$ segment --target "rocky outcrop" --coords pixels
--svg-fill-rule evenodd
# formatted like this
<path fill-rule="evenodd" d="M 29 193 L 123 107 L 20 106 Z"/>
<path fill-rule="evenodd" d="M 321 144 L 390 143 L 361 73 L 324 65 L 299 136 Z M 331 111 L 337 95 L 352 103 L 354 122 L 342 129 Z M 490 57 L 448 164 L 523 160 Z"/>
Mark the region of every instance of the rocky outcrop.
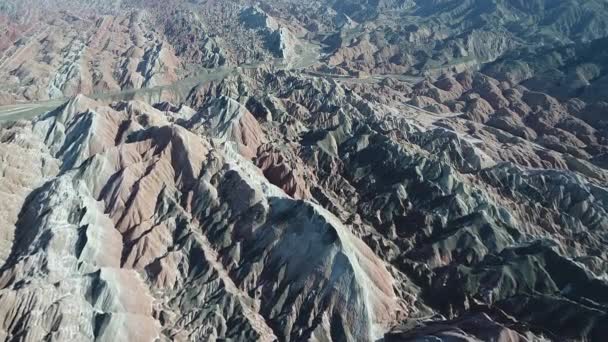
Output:
<path fill-rule="evenodd" d="M 257 31 L 264 37 L 263 39 L 267 48 L 275 57 L 284 59 L 288 62 L 296 58 L 297 48 L 300 44 L 294 34 L 286 27 L 277 22 L 274 18 L 270 16 L 258 7 L 248 7 L 241 12 L 240 17 L 241 22 L 248 28 Z"/>
<path fill-rule="evenodd" d="M 0 107 L 0 296 L 0 339 L 26 341 L 218 341 L 418 341 L 422 340 L 503 341 L 601 341 L 607 333 L 608 143 L 603 95 L 605 10 L 598 2 L 514 1 L 261 1 L 255 5 L 242 1 L 121 1 L 9 0 L 0 5 L 0 100 L 14 104 Z"/>
<path fill-rule="evenodd" d="M 198 113 L 194 116 L 185 124 L 188 128 L 206 133 L 222 142 L 230 141 L 235 143 L 238 149 L 239 153 L 249 160 L 256 156 L 258 147 L 265 142 L 266 139 L 255 117 L 242 105 L 230 98 L 226 97 L 220 97 L 213 100 L 200 108 Z"/>
<path fill-rule="evenodd" d="M 308 188 L 311 181 L 302 166 L 302 162 L 298 157 L 293 155 L 293 150 L 288 148 L 278 149 L 272 146 L 262 146 L 258 149 L 259 155 L 255 161 L 256 164 L 264 174 L 265 177 L 273 184 L 284 190 L 287 194 L 297 199 L 310 199 L 311 195 Z"/>
<path fill-rule="evenodd" d="M 16 223 L 15 238 L 10 257 L 2 268 L 0 298 L 8 307 L 20 307 L 18 311 L 5 311 L 3 332 L 8 339 L 20 335 L 26 340 L 35 340 L 51 334 L 60 339 L 150 340 L 159 336 L 172 339 L 238 338 L 297 340 L 301 338 L 328 338 L 340 331 L 341 336 L 374 338 L 393 321 L 397 304 L 392 277 L 381 260 L 341 222 L 332 214 L 315 204 L 295 200 L 269 183 L 254 165 L 239 155 L 243 125 L 248 112 L 229 111 L 221 116 L 227 120 L 212 121 L 213 143 L 165 120 L 161 113 L 150 107 L 145 113 L 130 104 L 109 109 L 81 96 L 59 110 L 42 117 L 27 133 L 45 139 L 47 147 L 65 171 L 30 193 Z M 78 307 L 79 316 L 66 316 L 69 307 Z M 12 326 L 15 321 L 28 322 Z M 305 293 L 320 293 L 311 297 Z"/>
<path fill-rule="evenodd" d="M 413 97 L 410 103 L 436 113 L 445 113 L 447 108 L 463 112 L 463 118 L 497 128 L 515 136 L 538 143 L 548 148 L 580 158 L 592 161 L 594 155 L 603 153 L 605 149 L 603 126 L 599 123 L 598 118 L 588 114 L 601 104 L 589 104 L 579 99 L 566 102 L 561 102 L 556 98 L 544 93 L 532 91 L 520 85 L 514 86 L 500 82 L 483 74 L 466 72 L 458 74 L 453 78 L 443 78 L 433 83 L 426 81 L 418 83 L 412 91 Z M 451 92 L 440 89 L 456 89 Z M 431 97 L 418 94 L 426 94 Z"/>

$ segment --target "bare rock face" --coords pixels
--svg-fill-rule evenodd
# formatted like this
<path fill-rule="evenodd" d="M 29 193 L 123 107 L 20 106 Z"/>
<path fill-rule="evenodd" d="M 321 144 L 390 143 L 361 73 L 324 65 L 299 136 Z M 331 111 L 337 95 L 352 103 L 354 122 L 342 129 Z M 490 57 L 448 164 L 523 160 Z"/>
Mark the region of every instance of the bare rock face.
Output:
<path fill-rule="evenodd" d="M 517 136 L 527 140 L 536 140 L 537 136 L 535 131 L 527 127 L 519 115 L 509 109 L 502 108 L 498 111 L 488 120 L 487 124 L 505 131 L 515 136 Z"/>
<path fill-rule="evenodd" d="M 467 118 L 473 121 L 478 122 L 484 123 L 488 121 L 490 117 L 490 115 L 494 113 L 494 109 L 488 101 L 476 95 L 477 96 L 471 96 L 464 110 L 465 110 Z"/>
<path fill-rule="evenodd" d="M 2 176 L 0 180 L 0 189 L 4 203 L 0 217 L 0 224 L 2 228 L 2 236 L 0 240 L 1 248 L 1 258 L 2 262 L 6 261 L 10 253 L 14 239 L 15 226 L 17 222 L 19 213 L 29 193 L 59 172 L 59 163 L 51 155 L 48 149 L 41 140 L 32 136 L 32 127 L 30 123 L 21 122 L 0 128 L 0 163 Z"/>
<path fill-rule="evenodd" d="M 260 7 L 250 7 L 243 10 L 240 14 L 240 18 L 244 23 L 246 27 L 254 29 L 259 29 L 257 28 L 266 29 L 271 31 L 275 31 L 279 29 L 279 25 L 276 20 L 263 11 Z"/>
<path fill-rule="evenodd" d="M 70 21 L 62 18 L 49 22 L 45 30 L 34 32 L 22 38 L 19 45 L 5 52 L 0 72 L 8 81 L 6 85 L 18 99 L 37 100 L 55 99 L 82 93 L 88 93 L 157 86 L 169 84 L 177 80 L 176 74 L 179 63 L 172 47 L 160 38 L 145 34 L 153 24 L 140 12 L 120 16 L 99 18 L 74 18 Z M 51 18 L 43 18 L 40 20 L 51 20 Z"/>
<path fill-rule="evenodd" d="M 385 339 L 388 341 L 413 341 L 423 339 L 436 339 L 443 340 L 456 339 L 460 341 L 485 341 L 490 340 L 502 342 L 525 342 L 529 341 L 540 340 L 541 337 L 528 334 L 528 336 L 519 333 L 515 330 L 510 329 L 509 326 L 517 323 L 506 319 L 507 323 L 500 323 L 495 321 L 486 313 L 480 312 L 457 320 L 441 322 L 435 322 L 419 327 L 412 328 L 408 327 L 397 327 L 386 335 Z"/>
<path fill-rule="evenodd" d="M 273 340 L 279 337 L 288 340 L 306 337 L 328 338 L 336 328 L 347 338 L 360 337 L 375 338 L 393 319 L 398 306 L 393 288 L 394 281 L 383 263 L 331 213 L 314 204 L 294 200 L 266 180 L 261 172 L 240 155 L 250 147 L 247 122 L 258 124 L 243 107 L 223 102 L 222 108 L 229 109 L 211 121 L 209 129 L 220 141 L 216 148 L 207 140 L 165 120 L 152 121 L 143 117 L 159 115 L 152 107 L 147 113 L 130 110 L 131 104 L 118 111 L 80 96 L 60 109 L 38 120 L 33 129 L 21 128 L 33 137 L 46 138 L 47 147 L 65 171 L 30 194 L 17 221 L 12 250 L 0 277 L 3 288 L 0 297 L 6 307 L 20 307 L 19 311 L 5 311 L 3 322 L 25 321 L 29 323 L 3 326 L 6 339 L 21 335 L 25 340 L 36 340 L 51 333 L 58 339 L 149 340 L 160 337 L 189 340 L 227 337 L 245 339 Z M 62 312 L 70 307 L 78 308 L 79 316 L 67 317 Z M 306 317 L 319 317 L 311 322 L 302 321 Z M 200 318 L 185 321 L 184 315 Z M 58 307 L 54 298 L 63 298 Z M 311 298 L 307 293 L 320 293 Z"/>
<path fill-rule="evenodd" d="M 378 341 L 603 341 L 608 334 L 608 130 L 606 92 L 606 6 L 599 1 L 424 1 L 286 0 L 274 1 L 6 0 L 0 4 L 0 259 L 0 339 L 10 341 Z"/>
<path fill-rule="evenodd" d="M 264 143 L 266 139 L 257 120 L 247 109 L 247 108 L 231 98 L 224 97 L 220 97 L 204 106 L 199 111 L 186 125 L 192 129 L 208 132 L 214 138 L 224 141 L 230 141 L 236 143 L 239 153 L 249 160 L 255 157 L 259 146 Z"/>
<path fill-rule="evenodd" d="M 197 13 L 192 11 L 175 11 L 166 19 L 165 28 L 165 34 L 168 40 L 174 48 L 177 56 L 183 61 L 187 63 L 195 63 L 201 65 L 206 68 L 215 68 L 223 66 L 228 63 L 228 56 L 221 43 L 217 38 L 211 36 L 209 28 Z"/>
<path fill-rule="evenodd" d="M 450 77 L 442 78 L 433 83 L 426 81 L 418 83 L 412 92 L 413 98 L 410 103 L 415 106 L 437 113 L 445 112 L 445 105 L 457 112 L 462 112 L 464 118 L 494 127 L 521 138 L 538 143 L 547 148 L 593 162 L 597 160 L 596 155 L 603 155 L 605 148 L 603 127 L 593 115 L 585 114 L 602 105 L 598 103 L 587 103 L 579 99 L 572 99 L 565 102 L 545 93 L 532 91 L 520 85 L 513 86 L 479 73 L 464 72 L 456 75 L 453 82 Z M 447 96 L 448 92 L 438 89 L 442 88 L 458 90 L 454 94 L 462 94 L 454 99 Z M 429 94 L 435 98 L 424 97 L 417 94 Z"/>
<path fill-rule="evenodd" d="M 263 172 L 265 177 L 273 184 L 281 188 L 289 195 L 297 199 L 310 199 L 311 195 L 308 188 L 310 180 L 307 179 L 306 172 L 302 166 L 302 162 L 297 156 L 293 156 L 288 149 L 278 150 L 270 146 L 261 146 L 259 150 L 259 155 L 256 159 L 256 164 Z"/>
<path fill-rule="evenodd" d="M 297 39 L 290 29 L 281 24 L 275 19 L 258 7 L 249 7 L 240 12 L 240 21 L 248 28 L 257 31 L 262 35 L 266 45 L 275 57 L 289 61 L 296 58 L 296 48 L 299 44 Z"/>

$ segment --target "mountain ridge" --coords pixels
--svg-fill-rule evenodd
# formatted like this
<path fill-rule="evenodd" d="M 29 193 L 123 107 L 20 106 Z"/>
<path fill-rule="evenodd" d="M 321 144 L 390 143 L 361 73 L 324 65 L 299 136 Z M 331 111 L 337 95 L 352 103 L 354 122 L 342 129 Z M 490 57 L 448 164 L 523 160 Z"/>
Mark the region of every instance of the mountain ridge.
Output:
<path fill-rule="evenodd" d="M 8 340 L 190 341 L 194 340 L 329 341 L 601 341 L 608 330 L 608 253 L 608 129 L 603 88 L 606 5 L 598 1 L 392 1 L 240 1 L 100 2 L 91 0 L 8 2 L 0 7 L 0 73 L 6 81 L 0 84 L 0 192 L 7 203 L 0 211 L 0 338 Z"/>

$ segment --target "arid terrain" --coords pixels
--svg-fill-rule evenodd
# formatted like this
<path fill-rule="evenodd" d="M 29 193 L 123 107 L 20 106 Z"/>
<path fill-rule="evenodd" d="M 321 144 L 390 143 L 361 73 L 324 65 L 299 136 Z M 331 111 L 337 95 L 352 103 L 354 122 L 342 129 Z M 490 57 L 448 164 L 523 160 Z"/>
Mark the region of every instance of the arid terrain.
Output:
<path fill-rule="evenodd" d="M 608 334 L 608 3 L 602 0 L 234 0 L 1 0 L 0 5 L 0 330 L 0 341 L 449 341 L 606 341 Z"/>

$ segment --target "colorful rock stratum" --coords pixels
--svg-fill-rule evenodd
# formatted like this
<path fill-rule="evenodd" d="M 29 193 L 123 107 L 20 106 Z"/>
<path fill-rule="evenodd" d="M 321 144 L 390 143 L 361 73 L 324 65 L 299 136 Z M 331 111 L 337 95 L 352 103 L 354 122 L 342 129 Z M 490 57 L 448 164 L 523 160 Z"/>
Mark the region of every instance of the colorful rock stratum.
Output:
<path fill-rule="evenodd" d="M 602 342 L 608 340 L 608 2 L 598 0 L 0 0 L 0 341 L 494 341 L 498 342 L 567 341 Z"/>

